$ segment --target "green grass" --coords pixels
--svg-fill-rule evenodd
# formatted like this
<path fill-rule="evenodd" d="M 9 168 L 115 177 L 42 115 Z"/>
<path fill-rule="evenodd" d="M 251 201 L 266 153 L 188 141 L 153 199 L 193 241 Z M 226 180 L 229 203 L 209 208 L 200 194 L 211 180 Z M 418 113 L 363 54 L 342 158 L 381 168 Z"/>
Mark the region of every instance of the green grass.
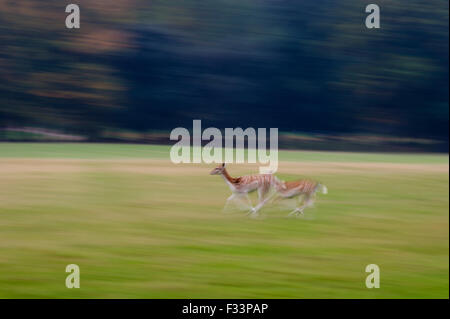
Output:
<path fill-rule="evenodd" d="M 60 158 L 83 159 L 143 159 L 147 158 L 154 159 L 168 159 L 171 146 L 157 145 L 123 144 L 119 145 L 115 144 L 79 143 L 0 143 L 0 158 Z M 279 152 L 279 161 L 310 161 L 355 162 L 403 163 L 446 164 L 450 163 L 448 154 L 406 154 L 380 153 L 331 152 L 305 151 L 292 151 L 283 150 Z"/>
<path fill-rule="evenodd" d="M 15 144 L 5 143 L 0 146 L 0 298 L 449 298 L 449 189 L 448 170 L 442 169 L 448 162 L 448 156 L 338 153 L 314 152 L 282 152 L 280 158 L 290 161 L 291 171 L 280 163 L 279 171 L 283 178 L 296 178 L 292 167 L 302 170 L 303 162 L 322 161 L 326 170 L 303 174 L 322 181 L 329 187 L 329 195 L 320 195 L 316 207 L 306 212 L 305 218 L 293 219 L 285 218 L 290 208 L 274 205 L 263 209 L 265 218 L 255 220 L 244 217 L 243 212 L 220 213 L 229 191 L 220 177 L 208 175 L 211 165 L 194 164 L 178 166 L 166 161 L 168 146 L 79 144 Z M 375 166 L 350 172 L 331 169 L 325 161 L 336 162 L 397 163 L 391 168 Z M 65 289 L 65 266 L 72 263 L 79 264 L 81 271 L 81 289 Z M 381 289 L 365 288 L 365 266 L 373 262 L 381 268 Z M 401 164 L 422 163 L 415 170 L 403 169 Z M 237 167 L 234 172 L 246 172 L 243 168 Z"/>
<path fill-rule="evenodd" d="M 116 144 L 77 143 L 0 143 L 0 158 L 58 158 L 81 159 L 108 159 L 135 158 L 140 159 L 147 158 L 156 159 L 154 158 L 168 159 L 169 150 L 168 146 L 125 144 L 118 145 Z"/>

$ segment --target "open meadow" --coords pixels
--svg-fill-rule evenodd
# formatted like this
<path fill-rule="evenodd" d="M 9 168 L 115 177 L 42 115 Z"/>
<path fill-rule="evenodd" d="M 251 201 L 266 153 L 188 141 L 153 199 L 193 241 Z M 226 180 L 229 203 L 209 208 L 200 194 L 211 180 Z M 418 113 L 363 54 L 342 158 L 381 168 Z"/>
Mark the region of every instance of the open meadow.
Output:
<path fill-rule="evenodd" d="M 214 165 L 198 164 L 175 165 L 168 159 L 170 146 L 96 144 L 46 144 L 0 143 L 0 298 L 449 298 L 449 155 L 405 154 L 381 154 L 281 151 L 277 176 L 286 180 L 302 177 L 316 179 L 328 186 L 329 194 L 319 195 L 315 207 L 306 211 L 304 218 L 287 218 L 289 207 L 274 204 L 264 207 L 261 219 L 250 219 L 241 211 L 222 213 L 222 208 L 230 192 L 222 178 L 208 175 Z M 81 271 L 81 289 L 67 289 L 65 285 L 67 264 L 78 264 Z M 378 264 L 381 274 L 381 288 L 367 290 L 365 267 L 369 264 Z M 231 165 L 227 168 L 232 176 L 257 173 L 258 165 Z"/>

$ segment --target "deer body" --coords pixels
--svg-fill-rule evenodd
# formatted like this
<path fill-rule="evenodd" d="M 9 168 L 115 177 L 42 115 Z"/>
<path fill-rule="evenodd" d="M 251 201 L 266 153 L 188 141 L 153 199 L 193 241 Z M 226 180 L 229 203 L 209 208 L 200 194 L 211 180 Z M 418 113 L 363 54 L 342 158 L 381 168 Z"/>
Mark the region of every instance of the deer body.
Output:
<path fill-rule="evenodd" d="M 243 199 L 250 205 L 251 209 L 249 213 L 256 215 L 258 211 L 268 200 L 267 195 L 272 186 L 275 186 L 282 189 L 283 187 L 278 179 L 274 176 L 270 174 L 247 175 L 235 178 L 230 176 L 225 167 L 225 163 L 211 171 L 210 175 L 221 175 L 231 190 L 232 194 L 228 199 L 224 208 L 225 209 L 230 202 L 235 199 Z M 247 194 L 258 190 L 258 204 L 256 207 L 252 207 L 251 201 Z"/>
<path fill-rule="evenodd" d="M 297 198 L 297 205 L 295 209 L 288 216 L 303 214 L 305 208 L 312 207 L 314 203 L 316 194 L 317 192 L 321 192 L 324 194 L 328 193 L 327 187 L 324 185 L 315 181 L 303 179 L 301 180 L 285 182 L 281 182 L 281 186 L 276 184 L 277 195 L 278 193 L 278 198 Z"/>

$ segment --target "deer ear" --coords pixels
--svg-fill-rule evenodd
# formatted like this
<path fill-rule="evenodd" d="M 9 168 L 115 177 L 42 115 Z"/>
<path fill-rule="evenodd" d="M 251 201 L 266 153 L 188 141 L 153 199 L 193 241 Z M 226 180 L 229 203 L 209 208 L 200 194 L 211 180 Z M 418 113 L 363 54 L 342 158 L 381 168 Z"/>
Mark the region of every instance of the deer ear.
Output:
<path fill-rule="evenodd" d="M 222 168 L 226 167 L 225 166 L 225 163 L 222 163 Z"/>

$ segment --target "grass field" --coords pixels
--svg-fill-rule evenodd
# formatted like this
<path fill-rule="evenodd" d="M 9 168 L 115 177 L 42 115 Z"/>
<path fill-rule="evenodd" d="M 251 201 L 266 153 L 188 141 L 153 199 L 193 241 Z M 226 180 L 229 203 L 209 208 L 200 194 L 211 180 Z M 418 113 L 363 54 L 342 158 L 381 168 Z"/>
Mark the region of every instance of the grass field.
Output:
<path fill-rule="evenodd" d="M 276 204 L 263 208 L 264 219 L 249 219 L 241 212 L 221 213 L 222 207 L 230 191 L 220 177 L 208 175 L 213 165 L 185 164 L 176 166 L 168 160 L 168 146 L 80 144 L 36 144 L 0 143 L 0 298 L 449 298 L 449 155 L 408 155 L 281 151 L 278 175 L 284 179 L 307 177 L 319 180 L 328 186 L 329 194 L 319 196 L 316 207 L 307 211 L 305 218 L 285 218 L 290 209 Z M 65 266 L 73 262 L 81 268 L 81 289 L 65 288 Z M 365 266 L 374 263 L 381 268 L 381 289 L 365 288 Z M 257 173 L 256 165 L 229 165 L 231 175 Z"/>

